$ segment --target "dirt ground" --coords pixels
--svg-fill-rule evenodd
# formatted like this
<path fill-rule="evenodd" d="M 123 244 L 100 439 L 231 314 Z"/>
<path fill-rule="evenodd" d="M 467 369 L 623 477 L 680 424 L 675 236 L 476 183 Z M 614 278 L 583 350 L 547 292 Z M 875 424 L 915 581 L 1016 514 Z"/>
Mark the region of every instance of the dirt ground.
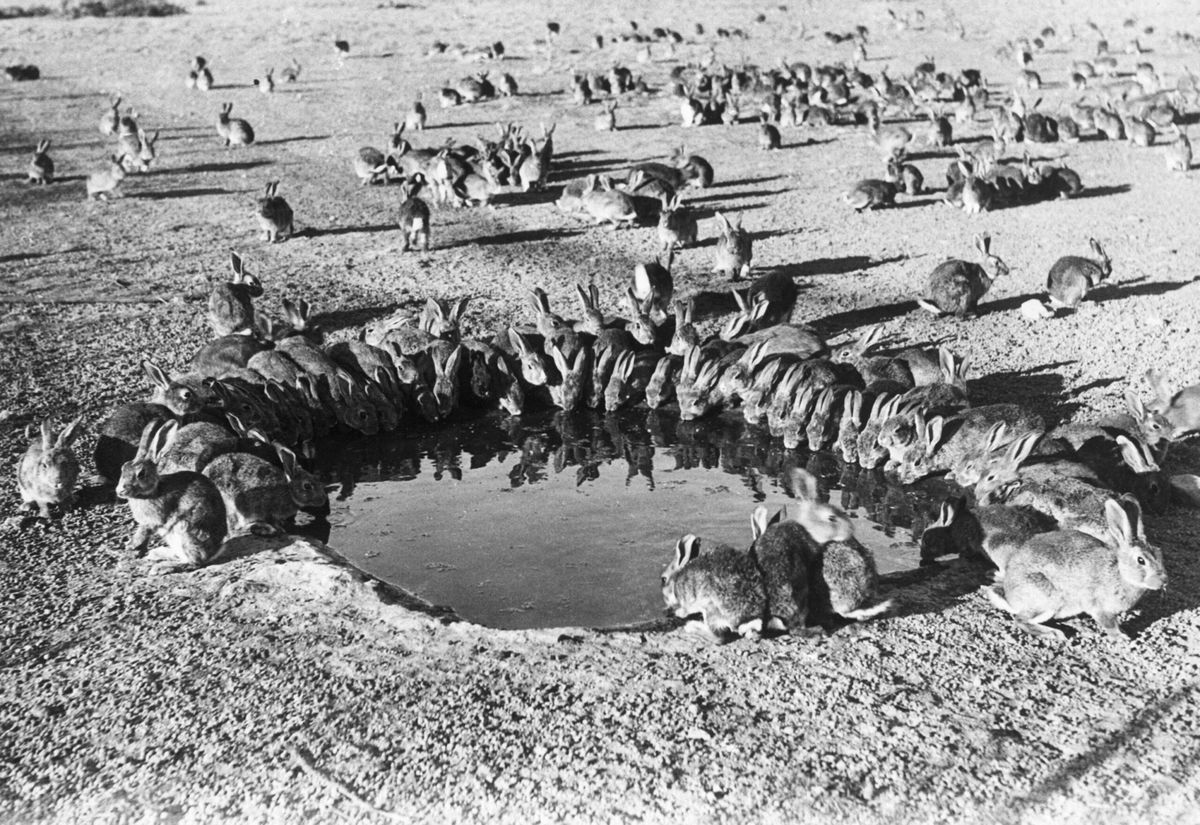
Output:
<path fill-rule="evenodd" d="M 284 296 L 307 296 L 336 338 L 427 295 L 472 296 L 468 333 L 525 315 L 525 290 L 538 284 L 569 314 L 575 285 L 595 279 L 612 312 L 633 264 L 654 254 L 655 231 L 591 229 L 559 214 L 548 198 L 505 194 L 495 210 L 436 211 L 431 252 L 401 255 L 396 187 L 359 187 L 350 162 L 359 145 L 381 145 L 416 93 L 425 92 L 432 128 L 416 144 L 471 140 L 497 122 L 558 123 L 556 181 L 665 156 L 681 142 L 713 162 L 717 187 L 687 196 L 705 211 L 701 245 L 678 258 L 677 287 L 685 296 L 721 292 L 728 286 L 710 272 L 716 209 L 741 216 L 755 237 L 755 268 L 793 275 L 810 319 L 830 336 L 878 324 L 912 342 L 941 338 L 974 360 L 974 398 L 1026 402 L 1055 422 L 1112 413 L 1149 365 L 1193 383 L 1200 346 L 1200 285 L 1196 285 L 1200 173 L 1169 173 L 1159 150 L 1101 141 L 1029 147 L 1036 158 L 1066 154 L 1087 187 L 1083 197 L 966 216 L 927 196 L 858 215 L 838 200 L 849 182 L 882 171 L 865 135 L 847 128 L 785 130 L 781 152 L 758 152 L 754 125 L 682 130 L 665 82 L 673 61 L 660 44 L 646 65 L 628 43 L 593 51 L 590 35 L 665 24 L 687 35 L 674 60 L 701 59 L 714 42 L 719 61 L 849 60 L 819 34 L 869 26 L 867 72 L 905 73 L 928 55 L 949 71 L 978 66 L 995 88 L 1011 84 L 1017 65 L 995 53 L 1006 40 L 1053 25 L 1061 35 L 1035 56 L 1047 112 L 1074 94 L 1065 84 L 1073 59 L 1094 56 L 1097 23 L 1127 71 L 1147 59 L 1172 83 L 1198 54 L 1174 33 L 1200 30 L 1196 7 L 1185 0 L 1103 4 L 790 3 L 789 7 L 707 3 L 509 3 L 490 0 L 413 4 L 209 0 L 183 16 L 156 20 L 0 21 L 0 58 L 40 65 L 42 81 L 0 85 L 0 422 L 0 458 L 10 467 L 24 450 L 23 425 L 49 414 L 94 428 L 112 405 L 143 395 L 142 356 L 179 368 L 206 338 L 202 299 L 235 248 L 265 281 L 269 310 Z M 978 596 L 979 571 L 957 563 L 884 582 L 899 608 L 887 617 L 828 637 L 714 645 L 690 632 L 493 631 L 420 614 L 307 543 L 241 547 L 229 561 L 191 574 L 156 577 L 122 548 L 132 526 L 126 508 L 92 495 L 81 508 L 49 523 L 7 518 L 0 536 L 0 819 L 11 822 L 409 821 L 422 822 L 1200 822 L 1200 568 L 1196 511 L 1177 506 L 1146 525 L 1163 554 L 1171 583 L 1124 619 L 1133 641 L 1118 645 L 1082 618 L 1062 645 L 1028 638 Z M 119 93 L 162 138 L 154 171 L 128 180 L 124 200 L 85 203 L 83 178 L 112 151 L 95 128 L 109 95 Z M 935 320 L 912 303 L 938 260 L 973 256 L 971 235 L 982 230 L 1011 268 L 974 321 Z M 1059 254 L 1085 254 L 1093 236 L 1113 255 L 1116 280 L 1074 315 L 1033 323 L 1018 312 Z M 485 67 L 515 75 L 520 97 L 441 111 L 435 90 L 476 68 L 450 57 L 423 57 L 434 39 L 474 46 L 502 39 L 511 58 Z M 619 59 L 660 93 L 621 101 L 618 133 L 598 133 L 565 92 L 569 68 L 607 67 Z M 256 235 L 252 199 L 272 179 L 295 208 L 300 237 L 269 247 Z M 256 127 L 255 146 L 226 151 L 212 126 L 223 100 Z M 38 139 L 49 138 L 61 183 L 26 186 L 23 169 Z M 249 81 L 296 56 L 301 80 L 263 97 Z M 209 57 L 218 87 L 206 94 L 183 87 L 191 56 Z M 925 178 L 939 188 L 949 151 L 920 149 Z M 1186 445 L 1172 451 L 1169 471 L 1200 473 L 1200 452 Z M 564 27 L 554 55 L 533 44 L 552 18 Z M 16 515 L 15 485 L 0 486 L 0 514 Z M 746 40 L 715 40 L 717 26 L 744 28 Z M 1139 59 L 1123 53 L 1133 36 L 1149 51 Z M 331 46 L 336 36 L 352 43 L 344 61 Z M 898 31 L 888 7 L 914 24 Z M 983 118 L 960 136 L 986 134 Z"/>

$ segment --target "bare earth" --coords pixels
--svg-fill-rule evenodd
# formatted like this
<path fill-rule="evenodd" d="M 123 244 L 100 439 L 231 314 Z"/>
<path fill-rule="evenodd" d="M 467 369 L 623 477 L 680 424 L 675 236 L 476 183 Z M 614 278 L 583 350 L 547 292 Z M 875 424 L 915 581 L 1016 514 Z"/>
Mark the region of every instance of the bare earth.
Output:
<path fill-rule="evenodd" d="M 830 335 L 878 323 L 917 342 L 939 337 L 974 359 L 976 399 L 1028 403 L 1056 422 L 1111 413 L 1152 364 L 1180 382 L 1198 380 L 1200 173 L 1169 173 L 1159 150 L 1101 141 L 1030 147 L 1036 157 L 1066 153 L 1088 187 L 1084 197 L 969 216 L 934 202 L 855 215 L 838 201 L 849 182 L 881 173 L 865 135 L 848 129 L 785 130 L 782 152 L 757 152 L 755 126 L 682 130 L 668 94 L 622 101 L 616 134 L 599 134 L 566 94 L 568 70 L 627 63 L 665 93 L 669 59 L 638 65 L 632 44 L 592 51 L 591 33 L 668 24 L 689 36 L 677 59 L 704 56 L 693 25 L 743 27 L 750 39 L 716 42 L 721 61 L 849 60 L 850 46 L 831 47 L 819 33 L 870 27 L 868 72 L 906 73 L 928 54 L 950 72 L 972 65 L 1007 87 L 1017 68 L 994 54 L 1006 39 L 1074 25 L 1076 41 L 1037 54 L 1047 112 L 1072 93 L 1064 84 L 1073 59 L 1094 56 L 1093 18 L 1118 52 L 1142 29 L 1143 58 L 1171 82 L 1199 56 L 1172 34 L 1200 28 L 1194 2 L 954 4 L 968 37 L 961 41 L 938 4 L 891 3 L 901 13 L 926 12 L 920 27 L 896 32 L 881 2 L 749 7 L 708 2 L 519 4 L 485 0 L 392 7 L 385 3 L 215 0 L 162 20 L 0 21 L 0 57 L 39 64 L 44 80 L 0 86 L 0 341 L 0 454 L 10 467 L 24 450 L 23 425 L 49 414 L 94 428 L 112 405 L 143 395 L 142 355 L 179 368 L 206 338 L 202 299 L 235 248 L 264 279 L 270 310 L 285 296 L 308 296 L 337 338 L 428 295 L 473 295 L 468 333 L 523 314 L 527 288 L 543 285 L 556 306 L 574 308 L 573 285 L 596 279 L 611 311 L 634 263 L 654 254 L 655 231 L 583 228 L 542 199 L 506 194 L 496 210 L 436 211 L 431 253 L 401 255 L 395 187 L 359 187 L 349 165 L 359 145 L 380 146 L 415 94 L 425 91 L 433 128 L 417 145 L 471 140 L 498 121 L 557 122 L 558 180 L 665 156 L 682 141 L 715 165 L 718 187 L 687 196 L 705 208 L 741 214 L 754 235 L 756 267 L 793 274 L 811 319 Z M 242 547 L 232 560 L 191 574 L 155 577 L 123 548 L 132 526 L 125 506 L 95 501 L 48 524 L 8 519 L 0 535 L 0 820 L 11 822 L 411 821 L 424 822 L 1200 822 L 1200 568 L 1196 512 L 1179 506 L 1147 523 L 1172 580 L 1124 619 L 1134 641 L 1118 645 L 1083 618 L 1059 645 L 1026 637 L 978 595 L 979 572 L 958 563 L 884 581 L 898 611 L 832 637 L 714 645 L 692 633 L 498 632 L 415 613 L 310 545 Z M 912 305 L 933 265 L 948 256 L 972 257 L 971 235 L 985 229 L 1012 269 L 975 321 L 936 320 Z M 95 128 L 109 94 L 119 92 L 162 137 L 154 172 L 128 180 L 124 200 L 85 203 L 82 178 L 111 152 Z M 1115 260 L 1115 281 L 1072 317 L 1026 322 L 1016 307 L 1041 291 L 1048 266 L 1061 254 L 1086 254 L 1088 237 L 1100 238 Z M 450 57 L 422 57 L 434 39 L 480 45 L 503 39 L 512 59 L 488 68 L 514 74 L 522 96 L 442 112 L 435 91 L 473 68 Z M 252 199 L 273 179 L 295 208 L 301 237 L 269 247 L 256 235 Z M 706 212 L 700 248 L 682 253 L 676 282 L 685 295 L 727 288 L 709 269 L 715 222 Z M 259 144 L 226 151 L 212 125 L 224 100 L 257 128 Z M 28 188 L 22 171 L 34 144 L 47 136 L 63 183 Z M 248 82 L 294 55 L 304 67 L 300 80 L 267 99 Z M 191 55 L 208 56 L 219 88 L 207 94 L 183 88 Z M 1200 472 L 1200 451 L 1185 445 L 1171 452 L 1170 472 Z M 553 59 L 531 44 L 551 18 L 564 25 Z M 926 180 L 939 187 L 949 152 L 921 152 Z M 19 499 L 6 481 L 0 511 L 15 516 Z M 338 36 L 353 46 L 341 66 L 330 42 Z M 89 474 L 93 435 L 78 444 Z M 986 134 L 982 119 L 961 136 Z"/>

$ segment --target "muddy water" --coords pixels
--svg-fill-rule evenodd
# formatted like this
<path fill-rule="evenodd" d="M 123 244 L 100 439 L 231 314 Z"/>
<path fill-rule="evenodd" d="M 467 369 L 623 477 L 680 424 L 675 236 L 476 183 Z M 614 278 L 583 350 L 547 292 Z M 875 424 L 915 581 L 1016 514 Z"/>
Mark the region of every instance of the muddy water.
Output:
<path fill-rule="evenodd" d="M 882 574 L 916 567 L 919 559 L 910 534 L 936 505 L 937 491 L 890 488 L 881 475 L 848 468 L 832 455 L 787 452 L 763 432 L 735 418 L 683 423 L 672 415 L 637 411 L 617 416 L 545 414 L 514 419 L 493 415 L 413 433 L 329 444 L 317 460 L 319 473 L 339 488 L 333 493 L 330 543 L 362 569 L 477 623 L 500 628 L 576 626 L 615 627 L 662 617 L 659 577 L 680 535 L 691 532 L 708 541 L 748 545 L 749 515 L 759 502 L 775 509 L 794 502 L 784 480 L 791 466 L 805 466 L 857 521 L 856 534 L 875 553 Z"/>

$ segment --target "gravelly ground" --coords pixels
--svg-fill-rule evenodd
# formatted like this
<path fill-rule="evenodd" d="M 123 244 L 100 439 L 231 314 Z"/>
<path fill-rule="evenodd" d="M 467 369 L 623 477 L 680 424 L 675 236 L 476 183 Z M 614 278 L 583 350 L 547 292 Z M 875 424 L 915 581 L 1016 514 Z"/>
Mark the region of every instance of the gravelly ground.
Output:
<path fill-rule="evenodd" d="M 1196 56 L 1169 36 L 1200 24 L 1187 2 L 958 8 L 968 39 L 960 42 L 933 5 L 920 29 L 895 32 L 881 3 L 796 5 L 753 24 L 751 10 L 710 3 L 539 5 L 529 12 L 496 1 L 377 9 L 373 3 L 261 2 L 252 15 L 231 0 L 216 0 L 169 20 L 22 20 L 0 23 L 5 62 L 38 62 L 44 81 L 0 86 L 0 293 L 5 361 L 0 366 L 0 454 L 10 466 L 24 449 L 21 427 L 49 412 L 95 425 L 111 405 L 144 392 L 137 361 L 145 352 L 177 367 L 205 338 L 199 297 L 236 247 L 266 280 L 270 307 L 283 295 L 309 295 L 336 336 L 431 293 L 474 295 L 470 326 L 477 331 L 522 312 L 526 288 L 542 284 L 562 306 L 592 277 L 610 297 L 655 243 L 652 230 L 585 230 L 543 203 L 508 196 L 499 210 L 436 213 L 433 252 L 400 257 L 393 188 L 358 188 L 349 159 L 362 143 L 379 144 L 413 95 L 469 71 L 453 59 L 420 57 L 433 39 L 507 43 L 521 98 L 433 114 L 426 143 L 471 138 L 497 120 L 556 123 L 567 176 L 665 155 L 681 141 L 713 161 L 720 185 L 694 199 L 741 215 L 755 234 L 756 263 L 794 275 L 812 319 L 831 335 L 877 323 L 914 341 L 942 336 L 977 364 L 972 389 L 982 402 L 1017 398 L 1057 421 L 1111 412 L 1148 365 L 1193 382 L 1200 337 L 1196 275 L 1197 174 L 1169 174 L 1158 151 L 1090 141 L 1066 149 L 1093 196 L 969 217 L 934 204 L 855 215 L 836 201 L 847 182 L 878 171 L 864 135 L 838 129 L 785 132 L 783 152 L 757 153 L 753 126 L 682 131 L 665 96 L 621 104 L 619 133 L 600 135 L 562 93 L 568 68 L 635 62 L 632 48 L 593 54 L 585 37 L 633 19 L 691 30 L 693 21 L 747 28 L 749 41 L 718 46 L 722 60 L 847 59 L 816 34 L 864 23 L 873 31 L 867 70 L 905 71 L 928 54 L 945 67 L 978 66 L 997 84 L 1016 72 L 993 53 L 1006 38 L 1074 24 L 1077 41 L 1038 56 L 1048 110 L 1070 93 L 1062 85 L 1072 58 L 1091 55 L 1090 15 L 1118 48 L 1134 34 L 1120 23 L 1135 16 L 1151 60 L 1171 79 Z M 389 810 L 414 821 L 1200 822 L 1199 580 L 1195 512 L 1178 507 L 1147 525 L 1163 552 L 1172 583 L 1125 620 L 1136 641 L 1116 646 L 1085 619 L 1062 646 L 1025 638 L 975 594 L 980 573 L 958 564 L 885 582 L 900 606 L 893 616 L 827 638 L 713 646 L 689 633 L 493 632 L 408 611 L 305 544 L 255 549 L 199 573 L 156 579 L 122 549 L 131 526 L 124 507 L 96 500 L 56 521 L 0 531 L 0 817 L 7 821 L 373 821 Z M 94 125 L 112 92 L 136 106 L 144 123 L 163 130 L 160 165 L 113 204 L 84 203 L 82 177 L 106 153 Z M 946 255 L 970 255 L 970 235 L 986 229 L 1013 270 L 990 294 L 991 311 L 968 323 L 932 319 L 911 305 L 930 268 Z M 1058 254 L 1086 252 L 1089 235 L 1102 239 L 1116 261 L 1116 283 L 1074 316 L 1035 326 L 1016 313 Z M 255 238 L 251 201 L 267 179 L 280 179 L 306 236 L 270 248 Z M 223 99 L 255 124 L 261 143 L 243 151 L 222 150 L 210 125 Z M 65 183 L 31 190 L 20 179 L 28 150 L 46 136 Z M 304 66 L 301 82 L 267 100 L 247 85 L 253 76 L 295 54 Z M 708 269 L 711 241 L 679 259 L 685 295 L 725 289 Z M 208 55 L 220 86 L 207 96 L 182 88 L 191 54 Z M 561 52 L 549 61 L 529 44 L 547 18 L 564 22 Z M 1170 471 L 1200 471 L 1195 448 L 1174 451 Z M 339 67 L 328 41 L 348 37 L 353 55 Z M 0 513 L 14 514 L 18 499 L 10 483 L 0 489 Z M 946 160 L 925 152 L 926 179 L 938 180 Z M 661 88 L 670 63 L 639 67 Z M 699 57 L 707 47 L 688 43 L 679 57 Z"/>

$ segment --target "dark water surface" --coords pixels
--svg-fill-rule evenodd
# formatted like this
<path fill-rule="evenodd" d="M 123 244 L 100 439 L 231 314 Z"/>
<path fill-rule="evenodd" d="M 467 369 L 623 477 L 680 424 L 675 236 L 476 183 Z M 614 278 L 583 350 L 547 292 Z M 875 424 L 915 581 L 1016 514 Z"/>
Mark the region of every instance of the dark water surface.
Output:
<path fill-rule="evenodd" d="M 333 493 L 330 544 L 360 568 L 476 623 L 499 628 L 582 626 L 614 628 L 663 616 L 659 579 L 680 535 L 691 532 L 712 543 L 750 544 L 750 513 L 759 502 L 775 509 L 794 502 L 785 480 L 791 467 L 805 466 L 856 520 L 856 534 L 875 554 L 882 573 L 916 568 L 919 556 L 910 534 L 915 521 L 919 530 L 943 493 L 935 488 L 906 489 L 888 485 L 881 473 L 849 468 L 833 455 L 788 451 L 764 432 L 733 416 L 700 422 L 680 422 L 675 414 L 632 411 L 614 416 L 550 413 L 513 419 L 499 413 L 398 435 L 329 443 L 317 458 L 318 473 L 341 488 Z"/>

